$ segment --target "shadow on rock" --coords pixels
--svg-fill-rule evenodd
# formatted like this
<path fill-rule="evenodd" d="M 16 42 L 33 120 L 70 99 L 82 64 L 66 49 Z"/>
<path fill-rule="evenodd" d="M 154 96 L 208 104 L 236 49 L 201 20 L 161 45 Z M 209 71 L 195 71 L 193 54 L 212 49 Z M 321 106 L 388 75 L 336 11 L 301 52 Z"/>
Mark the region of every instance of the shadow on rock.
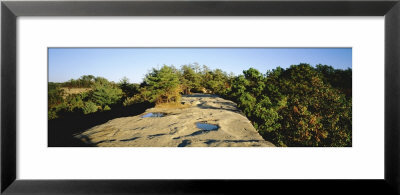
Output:
<path fill-rule="evenodd" d="M 74 135 L 82 132 L 95 126 L 105 123 L 110 120 L 121 117 L 125 117 L 137 115 L 143 113 L 147 109 L 155 105 L 151 103 L 142 103 L 136 104 L 127 107 L 119 106 L 115 106 L 109 111 L 100 112 L 88 114 L 86 115 L 82 113 L 75 112 L 71 113 L 67 113 L 61 118 L 50 120 L 48 122 L 48 147 L 88 147 L 95 146 L 99 143 L 92 143 L 88 137 L 86 140 L 81 140 L 74 137 Z"/>

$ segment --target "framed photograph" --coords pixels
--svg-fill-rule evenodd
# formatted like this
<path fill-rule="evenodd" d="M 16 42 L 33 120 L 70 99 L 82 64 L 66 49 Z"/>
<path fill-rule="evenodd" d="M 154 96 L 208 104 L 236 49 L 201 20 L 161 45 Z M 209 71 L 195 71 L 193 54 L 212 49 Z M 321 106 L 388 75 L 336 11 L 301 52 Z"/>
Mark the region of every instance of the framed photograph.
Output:
<path fill-rule="evenodd" d="M 48 147 L 72 147 L 81 146 L 104 147 L 299 147 L 352 147 L 352 48 L 272 48 L 250 47 L 194 47 L 90 48 L 59 48 L 50 47 L 48 53 Z M 178 68 L 173 64 L 181 64 Z M 277 64 L 276 67 L 267 64 Z M 35 111 L 40 108 L 30 108 Z M 75 74 L 80 76 L 74 79 Z M 304 61 L 310 63 L 298 63 Z"/>
<path fill-rule="evenodd" d="M 95 193 L 116 194 L 168 193 L 227 194 L 252 194 L 271 190 L 285 194 L 302 192 L 307 193 L 349 194 L 360 193 L 398 194 L 400 190 L 399 169 L 398 96 L 400 6 L 398 0 L 378 1 L 220 1 L 2 1 L 1 6 L 1 125 L 1 193 L 77 194 Z"/>

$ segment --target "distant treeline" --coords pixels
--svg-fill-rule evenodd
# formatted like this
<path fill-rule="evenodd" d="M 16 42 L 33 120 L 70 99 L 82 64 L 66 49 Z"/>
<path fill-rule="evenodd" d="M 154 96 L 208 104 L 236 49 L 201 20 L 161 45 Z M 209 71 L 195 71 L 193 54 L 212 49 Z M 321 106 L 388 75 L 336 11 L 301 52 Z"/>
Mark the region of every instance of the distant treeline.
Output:
<path fill-rule="evenodd" d="M 180 69 L 165 65 L 160 68 L 153 68 L 145 77 L 141 84 L 131 84 L 126 77 L 117 83 L 111 82 L 104 78 L 85 75 L 77 79 L 62 83 L 49 83 L 49 119 L 59 118 L 71 112 L 79 112 L 85 114 L 94 112 L 111 110 L 114 106 L 127 106 L 140 103 L 173 104 L 180 104 L 181 95 L 195 92 L 216 94 L 236 102 L 238 106 L 253 124 L 260 134 L 267 140 L 279 146 L 352 146 L 352 69 L 342 70 L 325 65 L 318 65 L 314 67 L 307 64 L 293 65 L 286 69 L 279 67 L 264 74 L 253 68 L 243 71 L 243 75 L 228 74 L 220 69 L 212 70 L 206 66 L 201 66 L 197 64 L 183 65 Z M 83 93 L 65 95 L 64 87 L 73 88 L 91 88 L 91 90 Z"/>

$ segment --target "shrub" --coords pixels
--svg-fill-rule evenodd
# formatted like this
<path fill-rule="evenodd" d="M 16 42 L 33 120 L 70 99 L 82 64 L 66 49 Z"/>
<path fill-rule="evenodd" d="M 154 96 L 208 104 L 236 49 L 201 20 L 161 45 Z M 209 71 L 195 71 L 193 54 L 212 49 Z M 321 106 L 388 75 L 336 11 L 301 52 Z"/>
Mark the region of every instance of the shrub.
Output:
<path fill-rule="evenodd" d="M 72 111 L 77 110 L 78 110 L 84 106 L 84 102 L 87 96 L 87 93 L 84 93 L 80 94 L 71 94 L 66 97 L 65 101 L 68 107 L 68 110 L 72 112 Z"/>
<path fill-rule="evenodd" d="M 94 103 L 91 101 L 87 101 L 89 102 L 85 102 L 85 104 L 83 108 L 82 109 L 84 114 L 87 114 L 97 112 L 98 108 L 98 106 Z"/>
<path fill-rule="evenodd" d="M 120 101 L 123 94 L 122 90 L 116 86 L 111 84 L 99 85 L 101 84 L 95 84 L 92 91 L 90 93 L 90 97 L 89 99 L 96 104 L 102 106 L 110 105 L 118 103 Z"/>
<path fill-rule="evenodd" d="M 105 106 L 104 106 L 103 110 L 106 111 L 111 110 L 111 108 L 107 105 Z"/>
<path fill-rule="evenodd" d="M 62 116 L 64 114 L 68 112 L 69 112 L 68 107 L 69 106 L 65 103 L 60 103 L 62 104 L 57 104 L 57 105 L 52 107 L 48 109 L 48 118 L 49 120 L 58 118 Z"/>
<path fill-rule="evenodd" d="M 57 105 L 58 104 L 63 103 L 63 100 L 64 90 L 60 88 L 58 84 L 49 82 L 51 83 L 48 83 L 48 105 L 49 107 L 53 107 Z"/>

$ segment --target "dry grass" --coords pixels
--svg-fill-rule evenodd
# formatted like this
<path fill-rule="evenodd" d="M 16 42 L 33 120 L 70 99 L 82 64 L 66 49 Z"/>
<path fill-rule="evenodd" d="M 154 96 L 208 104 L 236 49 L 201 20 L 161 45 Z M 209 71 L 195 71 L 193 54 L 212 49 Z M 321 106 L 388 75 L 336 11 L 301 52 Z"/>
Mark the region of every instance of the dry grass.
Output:
<path fill-rule="evenodd" d="M 64 98 L 68 96 L 69 95 L 74 94 L 78 94 L 89 91 L 92 89 L 90 88 L 74 88 L 62 87 L 64 88 L 60 88 L 64 90 L 64 96 L 63 96 Z"/>
<path fill-rule="evenodd" d="M 154 107 L 159 108 L 177 108 L 182 109 L 191 107 L 192 106 L 187 104 L 183 105 L 180 103 L 160 103 L 162 104 L 158 104 Z"/>

